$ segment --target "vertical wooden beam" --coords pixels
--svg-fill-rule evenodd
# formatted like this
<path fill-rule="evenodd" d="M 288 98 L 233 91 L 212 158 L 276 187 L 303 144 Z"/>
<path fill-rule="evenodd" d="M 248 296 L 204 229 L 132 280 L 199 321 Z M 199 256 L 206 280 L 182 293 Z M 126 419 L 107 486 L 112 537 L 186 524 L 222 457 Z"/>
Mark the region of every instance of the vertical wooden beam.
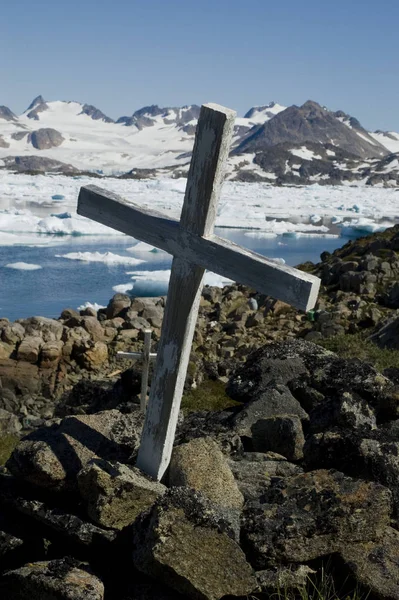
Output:
<path fill-rule="evenodd" d="M 151 346 L 151 330 L 147 329 L 144 332 L 144 345 L 142 361 L 143 361 L 142 374 L 141 385 L 141 389 L 140 406 L 143 413 L 147 412 L 146 411 L 146 405 L 148 384 L 149 374 L 150 352 Z"/>
<path fill-rule="evenodd" d="M 203 284 L 204 269 L 193 264 L 182 258 L 174 258 L 172 268 L 168 294 L 157 358 L 155 380 L 152 385 L 137 462 L 137 466 L 155 479 L 161 480 L 170 460 L 183 389 Z M 202 107 L 198 123 L 192 160 L 190 167 L 181 219 L 181 228 L 200 236 L 208 236 L 213 232 L 218 202 L 234 127 L 235 112 L 217 105 L 209 104 Z"/>

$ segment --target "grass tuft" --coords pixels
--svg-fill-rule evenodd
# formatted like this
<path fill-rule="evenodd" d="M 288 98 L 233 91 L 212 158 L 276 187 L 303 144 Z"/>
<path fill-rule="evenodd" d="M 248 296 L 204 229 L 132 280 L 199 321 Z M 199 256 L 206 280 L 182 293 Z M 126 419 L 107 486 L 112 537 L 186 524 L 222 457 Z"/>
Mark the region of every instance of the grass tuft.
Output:
<path fill-rule="evenodd" d="M 14 449 L 20 440 L 18 436 L 12 435 L 7 435 L 0 438 L 0 466 L 4 465 L 8 459 L 11 455 Z"/>
<path fill-rule="evenodd" d="M 201 410 L 214 411 L 226 409 L 227 408 L 241 404 L 231 399 L 226 393 L 224 384 L 217 380 L 205 380 L 198 388 L 189 390 L 183 395 L 181 407 L 184 414 Z"/>
<path fill-rule="evenodd" d="M 399 367 L 399 350 L 381 348 L 369 340 L 364 339 L 360 333 L 354 334 L 343 334 L 328 338 L 317 340 L 318 344 L 344 358 L 356 358 L 373 366 L 378 370 L 382 371 L 387 368 L 395 367 Z"/>

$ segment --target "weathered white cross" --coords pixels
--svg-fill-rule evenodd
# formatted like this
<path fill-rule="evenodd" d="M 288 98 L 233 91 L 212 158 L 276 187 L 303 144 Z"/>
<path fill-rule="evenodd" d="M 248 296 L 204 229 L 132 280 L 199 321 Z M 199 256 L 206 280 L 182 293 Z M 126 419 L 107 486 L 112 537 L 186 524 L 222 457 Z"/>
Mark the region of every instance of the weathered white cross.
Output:
<path fill-rule="evenodd" d="M 146 399 L 148 386 L 149 372 L 150 361 L 156 359 L 157 355 L 156 353 L 151 353 L 151 330 L 147 329 L 144 332 L 144 347 L 143 352 L 117 352 L 117 358 L 130 358 L 142 360 L 141 394 L 140 399 L 140 408 L 144 414 L 146 410 Z"/>
<path fill-rule="evenodd" d="M 81 187 L 78 204 L 78 213 L 166 251 L 174 256 L 155 370 L 137 462 L 137 466 L 156 479 L 161 479 L 170 461 L 180 405 L 199 305 L 205 269 L 209 269 L 305 311 L 314 308 L 321 280 L 309 274 L 284 265 L 279 265 L 264 257 L 216 236 L 213 232 L 218 202 L 234 126 L 235 111 L 209 103 L 201 108 L 180 221 L 129 203 L 111 192 L 94 186 Z"/>

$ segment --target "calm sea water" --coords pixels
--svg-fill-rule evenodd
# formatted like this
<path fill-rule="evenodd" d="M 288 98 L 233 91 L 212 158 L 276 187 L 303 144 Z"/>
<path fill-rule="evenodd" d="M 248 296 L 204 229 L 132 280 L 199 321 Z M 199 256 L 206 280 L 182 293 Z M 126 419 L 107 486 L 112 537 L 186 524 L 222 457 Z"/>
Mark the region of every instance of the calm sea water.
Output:
<path fill-rule="evenodd" d="M 106 305 L 114 293 L 112 286 L 129 283 L 131 277 L 125 272 L 135 270 L 161 270 L 170 268 L 171 257 L 164 253 L 146 253 L 139 256 L 147 261 L 136 267 L 128 265 L 108 265 L 103 263 L 83 262 L 54 256 L 71 252 L 111 252 L 119 255 L 132 256 L 126 249 L 134 243 L 134 239 L 123 236 L 102 238 L 86 236 L 71 238 L 61 238 L 50 247 L 0 246 L 0 317 L 6 317 L 12 320 L 37 315 L 57 318 L 65 307 L 76 308 L 87 301 Z M 272 239 L 247 237 L 244 230 L 218 229 L 217 234 L 263 255 L 275 258 L 283 258 L 287 264 L 293 266 L 308 260 L 319 262 L 320 253 L 326 250 L 331 251 L 347 242 L 347 238 L 330 239 L 326 238 L 302 238 L 280 237 Z M 22 262 L 40 265 L 41 269 L 33 271 L 4 268 L 8 263 Z M 141 295 L 152 295 L 144 289 Z"/>

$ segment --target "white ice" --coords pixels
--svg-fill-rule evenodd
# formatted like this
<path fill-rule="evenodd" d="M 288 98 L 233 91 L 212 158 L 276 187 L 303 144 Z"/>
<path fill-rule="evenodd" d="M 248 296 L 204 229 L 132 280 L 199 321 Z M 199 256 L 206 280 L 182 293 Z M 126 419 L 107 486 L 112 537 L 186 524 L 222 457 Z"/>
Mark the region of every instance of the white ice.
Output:
<path fill-rule="evenodd" d="M 35 264 L 23 262 L 17 262 L 13 263 L 10 263 L 4 266 L 7 268 L 18 270 L 25 270 L 27 271 L 32 270 L 37 270 L 42 269 L 42 266 Z"/>
<path fill-rule="evenodd" d="M 109 265 L 123 264 L 128 265 L 136 266 L 147 261 L 125 256 L 118 255 L 111 252 L 99 253 L 101 252 L 73 252 L 62 255 L 54 255 L 58 258 L 62 258 L 87 262 L 100 262 Z"/>

